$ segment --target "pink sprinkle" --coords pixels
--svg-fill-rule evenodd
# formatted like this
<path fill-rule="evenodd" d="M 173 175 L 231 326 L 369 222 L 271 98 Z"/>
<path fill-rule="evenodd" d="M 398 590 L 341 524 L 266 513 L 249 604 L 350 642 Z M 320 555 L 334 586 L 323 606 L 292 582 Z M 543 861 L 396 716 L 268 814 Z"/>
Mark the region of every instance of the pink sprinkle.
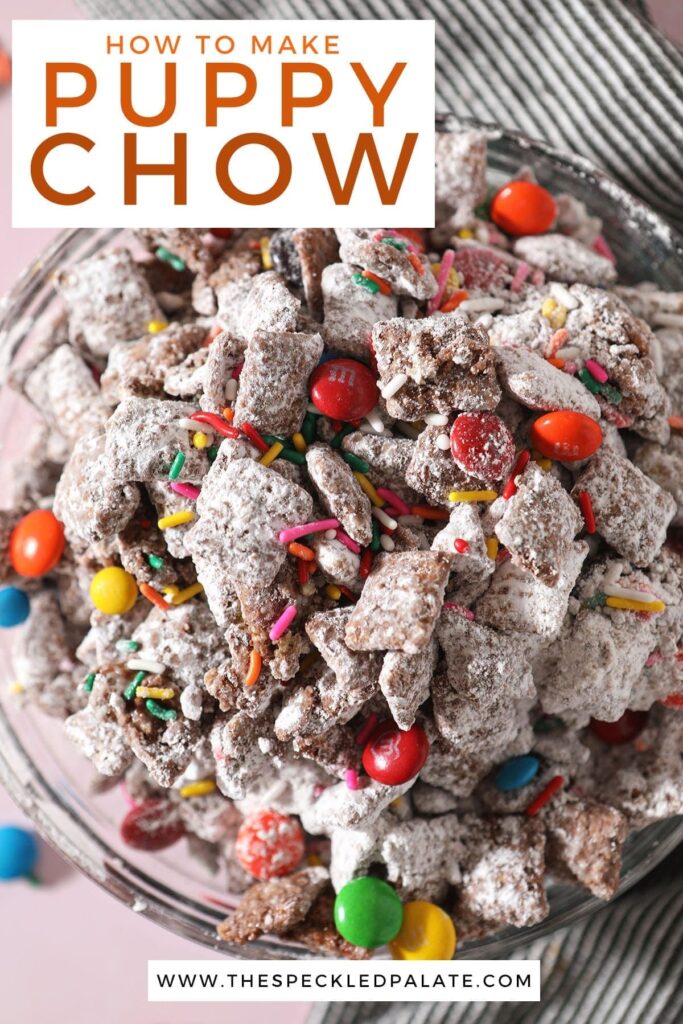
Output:
<path fill-rule="evenodd" d="M 472 622 L 475 618 L 474 612 L 455 602 L 448 601 L 443 603 L 443 609 L 456 611 Z"/>
<path fill-rule="evenodd" d="M 531 277 L 531 283 L 536 286 L 540 286 L 544 284 L 545 280 L 545 276 L 544 272 L 540 269 L 536 269 L 533 273 Z"/>
<path fill-rule="evenodd" d="M 664 660 L 664 656 L 659 651 L 655 650 L 648 657 L 645 663 L 645 667 L 650 667 Z"/>
<path fill-rule="evenodd" d="M 604 368 L 599 363 L 592 359 L 585 359 L 585 367 L 599 383 L 606 383 L 608 379 L 608 374 Z"/>
<path fill-rule="evenodd" d="M 286 544 L 310 533 L 323 532 L 329 529 L 335 529 L 339 528 L 340 524 L 338 520 L 334 518 L 330 518 L 305 524 L 302 524 L 280 531 L 278 537 L 280 543 Z"/>
<path fill-rule="evenodd" d="M 345 773 L 345 780 L 346 784 L 349 789 L 354 791 L 360 788 L 357 771 L 353 769 L 348 769 Z"/>
<path fill-rule="evenodd" d="M 359 731 L 355 738 L 355 742 L 357 746 L 364 746 L 370 735 L 373 731 L 378 720 L 378 715 L 373 712 L 369 716 L 365 723 Z"/>
<path fill-rule="evenodd" d="M 336 539 L 338 540 L 354 553 L 359 554 L 361 550 L 361 546 L 354 541 L 341 529 L 337 529 L 336 534 Z"/>
<path fill-rule="evenodd" d="M 242 361 L 235 366 L 232 371 L 231 375 L 232 379 L 238 379 L 242 371 L 244 366 L 244 362 Z"/>
<path fill-rule="evenodd" d="M 313 795 L 315 799 L 319 798 L 325 788 L 322 784 L 315 784 L 313 791 Z"/>
<path fill-rule="evenodd" d="M 603 235 L 598 235 L 594 241 L 592 247 L 595 252 L 609 260 L 612 264 L 616 264 L 616 258 L 614 254 Z"/>
<path fill-rule="evenodd" d="M 455 253 L 453 249 L 448 249 L 443 252 L 439 272 L 437 279 L 437 291 L 433 297 L 429 300 L 427 307 L 427 314 L 429 315 L 439 308 L 443 298 L 449 273 L 454 261 Z"/>
<path fill-rule="evenodd" d="M 121 782 L 119 786 L 121 792 L 126 803 L 129 808 L 135 808 L 140 805 L 136 802 L 132 797 L 125 783 Z"/>
<path fill-rule="evenodd" d="M 562 348 L 568 339 L 570 334 L 566 328 L 561 328 L 554 332 L 554 333 L 549 340 L 544 353 L 546 358 L 554 357 Z"/>
<path fill-rule="evenodd" d="M 297 606 L 291 603 L 284 611 L 271 628 L 269 632 L 269 637 L 272 642 L 276 642 L 284 633 L 292 622 L 296 615 L 297 611 Z"/>
<path fill-rule="evenodd" d="M 531 271 L 530 265 L 525 261 L 521 261 L 516 270 L 510 284 L 510 291 L 515 293 L 520 291 L 523 284 Z"/>
<path fill-rule="evenodd" d="M 562 371 L 570 375 L 575 375 L 578 370 L 578 364 L 572 361 L 567 360 L 564 365 Z"/>
<path fill-rule="evenodd" d="M 201 492 L 201 488 L 188 483 L 176 482 L 174 481 L 169 484 L 170 489 L 179 494 L 192 500 L 196 500 L 199 496 Z"/>
<path fill-rule="evenodd" d="M 411 513 L 410 507 L 392 490 L 384 487 L 377 488 L 377 494 L 390 504 L 400 515 L 410 515 Z"/>

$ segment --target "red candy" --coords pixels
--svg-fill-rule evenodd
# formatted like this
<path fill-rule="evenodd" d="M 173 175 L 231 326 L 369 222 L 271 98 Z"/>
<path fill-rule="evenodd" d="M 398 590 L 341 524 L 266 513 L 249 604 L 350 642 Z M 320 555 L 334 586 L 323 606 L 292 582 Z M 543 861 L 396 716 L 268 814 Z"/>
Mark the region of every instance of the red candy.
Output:
<path fill-rule="evenodd" d="M 468 247 L 456 252 L 453 262 L 453 266 L 460 275 L 463 287 L 469 289 L 480 289 L 484 290 L 497 289 L 503 287 L 510 274 L 507 262 L 494 251 L 483 248 Z"/>
<path fill-rule="evenodd" d="M 316 368 L 311 375 L 309 383 L 311 400 L 317 409 L 323 414 L 333 419 L 344 421 L 351 421 L 361 419 L 374 408 L 379 398 L 379 393 L 375 378 L 369 367 L 355 360 L 346 358 L 336 358 L 327 361 Z"/>
<path fill-rule="evenodd" d="M 513 436 L 506 424 L 494 413 L 486 411 L 460 414 L 453 423 L 450 439 L 453 458 L 460 468 L 484 481 L 491 482 L 498 480 L 509 470 L 515 458 L 515 444 Z"/>
<path fill-rule="evenodd" d="M 592 718 L 590 722 L 590 730 L 604 742 L 611 745 L 619 745 L 627 743 L 635 739 L 644 730 L 648 717 L 647 711 L 633 711 L 627 709 L 621 717 L 612 723 Z"/>
<path fill-rule="evenodd" d="M 416 724 L 406 731 L 401 731 L 394 722 L 389 721 L 382 724 L 375 730 L 363 751 L 362 761 L 364 769 L 371 778 L 386 785 L 399 785 L 415 777 L 425 764 L 429 751 L 429 741 L 423 729 Z"/>
<path fill-rule="evenodd" d="M 509 234 L 521 236 L 540 234 L 549 230 L 554 222 L 557 211 L 555 200 L 545 188 L 532 181 L 515 180 L 507 183 L 495 194 L 490 207 L 490 217 L 496 225 Z"/>
<path fill-rule="evenodd" d="M 185 827 L 176 809 L 168 800 L 150 799 L 130 810 L 121 824 L 120 831 L 123 841 L 128 845 L 137 849 L 154 852 L 168 848 L 185 835 Z"/>
<path fill-rule="evenodd" d="M 246 818 L 236 835 L 235 854 L 241 865 L 253 877 L 264 880 L 289 874 L 298 866 L 304 854 L 305 847 L 303 830 L 296 819 L 272 810 L 267 809 L 255 813 Z"/>
<path fill-rule="evenodd" d="M 63 553 L 65 543 L 63 526 L 50 510 L 34 510 L 22 518 L 12 532 L 10 539 L 9 554 L 11 563 L 16 572 L 25 577 L 39 577 L 51 571 L 59 561 Z"/>
<path fill-rule="evenodd" d="M 578 412 L 564 410 L 545 414 L 536 419 L 530 429 L 530 439 L 533 446 L 541 455 L 564 462 L 571 462 L 583 460 L 594 454 L 601 445 L 603 437 L 601 428 L 597 422 L 586 415 Z"/>

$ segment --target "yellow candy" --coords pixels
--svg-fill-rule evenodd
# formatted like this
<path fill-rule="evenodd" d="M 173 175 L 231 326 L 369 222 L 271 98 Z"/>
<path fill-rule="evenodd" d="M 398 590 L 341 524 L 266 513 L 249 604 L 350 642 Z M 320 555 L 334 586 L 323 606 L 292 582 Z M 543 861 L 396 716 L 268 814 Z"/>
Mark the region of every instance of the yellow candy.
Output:
<path fill-rule="evenodd" d="M 458 237 L 462 239 L 470 239 L 474 238 L 474 232 L 469 228 L 461 228 L 457 233 Z"/>
<path fill-rule="evenodd" d="M 403 920 L 400 930 L 394 939 L 388 944 L 394 960 L 451 960 L 456 948 L 456 932 L 454 924 L 448 914 L 438 906 L 426 901 L 418 900 L 405 903 Z"/>
<path fill-rule="evenodd" d="M 199 449 L 203 449 L 207 447 L 209 443 L 209 438 L 204 432 L 198 431 L 193 434 L 192 440 L 194 447 Z"/>
<path fill-rule="evenodd" d="M 305 439 L 301 433 L 298 432 L 292 435 L 292 441 L 296 450 L 301 453 L 305 453 L 307 449 L 307 445 Z"/>
<path fill-rule="evenodd" d="M 168 323 L 165 321 L 153 320 L 148 323 L 147 328 L 148 333 L 153 334 L 157 334 L 162 332 L 168 327 Z"/>
<path fill-rule="evenodd" d="M 107 615 L 121 615 L 127 613 L 136 602 L 138 591 L 135 579 L 121 567 L 112 566 L 101 570 L 93 577 L 90 587 L 90 596 L 93 603 L 98 610 Z"/>
<path fill-rule="evenodd" d="M 186 784 L 179 790 L 181 798 L 190 798 L 196 796 L 202 796 L 214 792 L 216 788 L 216 784 L 213 780 L 207 779 Z"/>

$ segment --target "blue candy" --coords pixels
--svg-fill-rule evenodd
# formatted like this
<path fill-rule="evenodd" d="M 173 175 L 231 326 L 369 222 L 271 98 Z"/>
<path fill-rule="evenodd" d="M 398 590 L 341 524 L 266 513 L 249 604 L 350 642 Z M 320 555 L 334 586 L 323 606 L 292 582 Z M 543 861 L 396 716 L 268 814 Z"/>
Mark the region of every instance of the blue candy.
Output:
<path fill-rule="evenodd" d="M 39 848 L 35 836 L 25 829 L 13 826 L 0 826 L 0 880 L 10 880 L 31 875 L 36 864 L 39 854 Z"/>
<path fill-rule="evenodd" d="M 10 628 L 21 624 L 28 618 L 30 611 L 30 604 L 29 599 L 25 592 L 13 586 L 8 586 L 0 589 L 0 628 Z"/>
<path fill-rule="evenodd" d="M 505 792 L 516 790 L 529 784 L 536 776 L 540 767 L 540 760 L 535 755 L 525 755 L 512 758 L 503 763 L 497 770 L 495 778 L 495 784 L 498 789 Z"/>

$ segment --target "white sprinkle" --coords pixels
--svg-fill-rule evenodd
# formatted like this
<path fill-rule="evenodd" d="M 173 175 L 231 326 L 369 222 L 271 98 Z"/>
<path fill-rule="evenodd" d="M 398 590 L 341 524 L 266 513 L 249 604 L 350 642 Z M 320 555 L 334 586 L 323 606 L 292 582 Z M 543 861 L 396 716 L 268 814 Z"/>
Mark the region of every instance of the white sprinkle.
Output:
<path fill-rule="evenodd" d="M 440 450 L 445 451 L 449 450 L 450 446 L 450 437 L 446 434 L 439 434 L 436 439 L 436 445 Z"/>
<path fill-rule="evenodd" d="M 395 544 L 392 538 L 387 535 L 381 535 L 380 542 L 381 546 L 385 551 L 390 552 L 395 550 Z"/>
<path fill-rule="evenodd" d="M 426 424 L 430 426 L 446 426 L 448 423 L 448 416 L 444 414 L 432 413 L 427 413 L 423 418 Z"/>
<path fill-rule="evenodd" d="M 158 292 L 156 295 L 157 300 L 165 312 L 175 312 L 183 308 L 185 301 L 183 297 L 169 292 Z"/>
<path fill-rule="evenodd" d="M 660 341 L 657 336 L 656 332 L 653 332 L 650 341 L 650 352 L 655 368 L 656 373 L 658 377 L 663 376 L 665 367 L 664 366 L 664 360 Z"/>
<path fill-rule="evenodd" d="M 182 418 L 177 421 L 180 428 L 194 432 L 201 432 L 207 435 L 211 439 L 213 438 L 214 434 L 213 430 L 207 424 L 188 418 Z"/>
<path fill-rule="evenodd" d="M 398 431 L 405 436 L 413 440 L 417 440 L 421 432 L 411 424 L 400 420 L 395 424 Z"/>
<path fill-rule="evenodd" d="M 615 584 L 622 574 L 624 569 L 623 563 L 619 562 L 611 563 L 606 570 L 604 576 L 604 584 Z"/>
<path fill-rule="evenodd" d="M 647 603 L 653 602 L 659 599 L 653 594 L 648 592 L 643 592 L 630 588 L 621 587 L 617 585 L 604 585 L 603 592 L 608 596 Z"/>
<path fill-rule="evenodd" d="M 579 307 L 580 303 L 571 293 L 568 289 L 558 282 L 553 282 L 550 286 L 550 294 L 555 300 L 563 305 L 569 310 L 574 309 Z"/>
<path fill-rule="evenodd" d="M 404 526 L 419 526 L 423 524 L 423 520 L 420 516 L 412 515 L 403 515 L 398 517 L 398 521 L 399 525 Z"/>
<path fill-rule="evenodd" d="M 126 664 L 126 669 L 133 671 L 144 671 L 153 674 L 162 674 L 166 669 L 165 664 L 151 659 L 139 658 L 135 658 L 129 660 Z"/>
<path fill-rule="evenodd" d="M 384 424 L 376 408 L 367 414 L 365 418 L 375 433 L 384 433 Z"/>
<path fill-rule="evenodd" d="M 487 330 L 492 326 L 493 322 L 493 316 L 488 312 L 483 314 L 475 320 L 475 324 Z"/>
<path fill-rule="evenodd" d="M 386 400 L 394 396 L 407 381 L 409 377 L 404 373 L 399 373 L 392 378 L 388 383 L 381 388 L 382 397 Z"/>
<path fill-rule="evenodd" d="M 329 529 L 324 532 L 324 537 L 329 540 L 334 540 L 336 537 L 336 529 Z"/>
<path fill-rule="evenodd" d="M 565 360 L 574 360 L 583 356 L 582 350 L 577 346 L 567 346 L 556 352 L 556 357 Z"/>
<path fill-rule="evenodd" d="M 683 314 L 678 314 L 659 312 L 653 315 L 651 322 L 652 326 L 663 327 L 661 326 L 672 327 L 683 327 Z"/>
<path fill-rule="evenodd" d="M 238 380 L 234 378 L 230 378 L 227 382 L 225 386 L 225 397 L 227 401 L 234 401 L 237 395 L 238 385 Z"/>
<path fill-rule="evenodd" d="M 359 432 L 366 434 L 375 434 L 376 432 L 370 425 L 370 424 L 366 422 L 362 422 L 359 428 Z"/>
<path fill-rule="evenodd" d="M 398 523 L 380 508 L 374 506 L 372 509 L 372 515 L 383 525 L 389 529 L 396 529 Z"/>
<path fill-rule="evenodd" d="M 503 308 L 505 303 L 503 298 L 487 297 L 482 297 L 469 299 L 462 301 L 458 307 L 458 311 L 467 312 L 496 312 Z"/>
<path fill-rule="evenodd" d="M 311 596 L 315 593 L 317 589 L 314 583 L 308 581 L 300 587 L 301 593 L 306 596 Z"/>

